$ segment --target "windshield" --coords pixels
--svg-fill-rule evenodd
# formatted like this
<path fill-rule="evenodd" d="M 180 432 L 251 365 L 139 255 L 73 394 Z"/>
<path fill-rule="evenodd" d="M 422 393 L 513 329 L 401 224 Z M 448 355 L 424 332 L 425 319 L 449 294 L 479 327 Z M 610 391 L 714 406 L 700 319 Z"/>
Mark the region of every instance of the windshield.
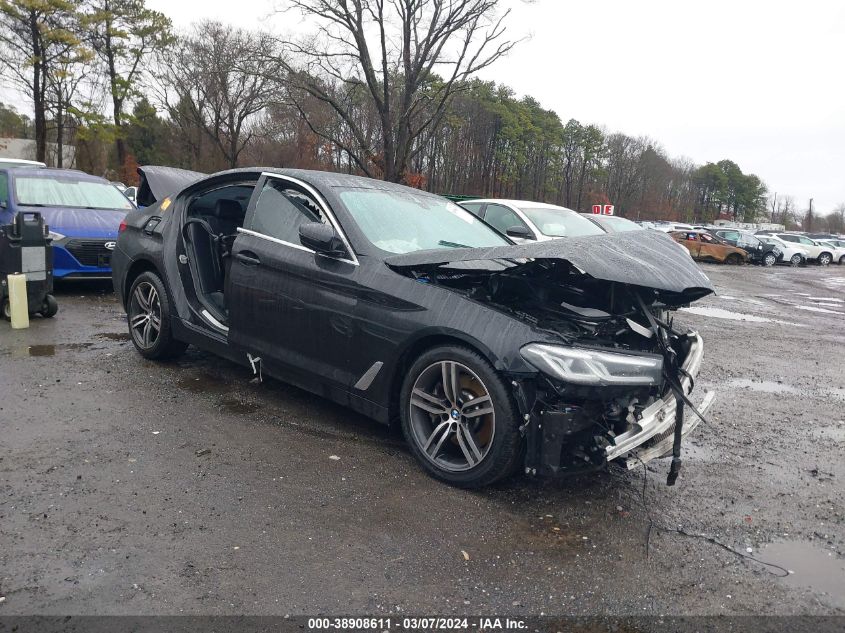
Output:
<path fill-rule="evenodd" d="M 471 247 L 487 247 L 504 245 L 512 243 L 480 220 L 469 211 L 443 198 L 406 192 L 355 188 L 340 191 L 340 198 L 367 239 L 378 248 L 393 253 L 407 253 L 420 250 Z"/>
<path fill-rule="evenodd" d="M 544 208 L 532 208 L 520 207 L 520 209 L 529 219 L 544 235 L 552 237 L 570 237 L 594 235 L 600 235 L 605 232 L 589 220 L 572 211 L 564 209 Z"/>
<path fill-rule="evenodd" d="M 753 248 L 757 248 L 761 243 L 757 238 L 749 234 L 740 233 L 737 242 L 737 246 L 745 246 Z"/>
<path fill-rule="evenodd" d="M 644 230 L 643 227 L 625 218 L 613 216 L 602 216 L 597 220 L 601 224 L 606 224 L 613 232 L 623 232 L 639 230 Z"/>
<path fill-rule="evenodd" d="M 133 207 L 129 200 L 111 184 L 65 176 L 16 176 L 15 180 L 17 201 L 22 205 L 56 207 L 67 207 L 101 209 L 131 210 Z"/>

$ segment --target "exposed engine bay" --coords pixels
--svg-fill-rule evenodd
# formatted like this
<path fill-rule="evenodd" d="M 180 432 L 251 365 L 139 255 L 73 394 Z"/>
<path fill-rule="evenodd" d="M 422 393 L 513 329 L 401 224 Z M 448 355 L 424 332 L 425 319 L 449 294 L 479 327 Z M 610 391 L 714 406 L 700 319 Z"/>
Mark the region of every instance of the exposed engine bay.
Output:
<path fill-rule="evenodd" d="M 527 439 L 526 471 L 530 474 L 571 473 L 600 468 L 616 457 L 628 457 L 618 461 L 631 467 L 636 451 L 618 451 L 620 437 L 639 451 L 653 449 L 660 443 L 676 453 L 668 483 L 673 484 L 680 467 L 680 438 L 683 433 L 683 413 L 694 378 L 687 368 L 694 346 L 701 341 L 695 333 L 680 333 L 673 327 L 672 311 L 690 301 L 682 294 L 599 279 L 584 273 L 566 260 L 535 259 L 518 261 L 457 262 L 441 266 L 415 267 L 407 273 L 423 282 L 443 286 L 532 325 L 535 329 L 559 340 L 562 347 L 615 356 L 626 354 L 629 359 L 649 358 L 661 361 L 655 379 L 647 384 L 631 384 L 622 377 L 617 385 L 609 378 L 598 385 L 563 379 L 541 369 L 535 380 L 513 375 L 514 394 L 525 420 L 522 429 Z M 650 412 L 660 412 L 659 432 L 653 432 L 654 424 L 639 444 L 628 439 L 643 432 L 643 418 Z"/>

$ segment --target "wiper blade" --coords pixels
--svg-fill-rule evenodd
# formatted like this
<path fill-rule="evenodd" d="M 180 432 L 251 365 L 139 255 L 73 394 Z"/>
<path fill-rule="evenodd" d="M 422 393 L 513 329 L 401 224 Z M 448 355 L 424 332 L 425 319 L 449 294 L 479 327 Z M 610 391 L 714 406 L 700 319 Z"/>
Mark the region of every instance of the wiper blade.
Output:
<path fill-rule="evenodd" d="M 438 246 L 443 246 L 451 248 L 469 248 L 468 246 L 463 244 L 442 240 L 438 241 Z"/>

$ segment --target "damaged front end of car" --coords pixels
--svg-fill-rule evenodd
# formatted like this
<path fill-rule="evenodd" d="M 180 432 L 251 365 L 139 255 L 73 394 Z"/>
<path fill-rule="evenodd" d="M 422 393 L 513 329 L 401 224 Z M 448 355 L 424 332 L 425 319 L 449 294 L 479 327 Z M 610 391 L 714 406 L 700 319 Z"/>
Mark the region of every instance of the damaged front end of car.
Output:
<path fill-rule="evenodd" d="M 644 255 L 642 245 L 615 238 L 593 238 L 590 249 L 612 244 L 616 265 L 595 265 L 595 252 L 585 254 L 586 241 L 567 240 L 552 251 L 549 246 L 520 245 L 491 254 L 512 256 L 480 261 L 468 252 L 452 256 L 449 262 L 407 262 L 406 273 L 447 288 L 529 324 L 543 339 L 520 347 L 520 358 L 537 372 L 506 371 L 522 416 L 521 431 L 526 439 L 525 472 L 531 475 L 574 473 L 600 468 L 611 462 L 631 468 L 672 452 L 673 460 L 667 484 L 674 484 L 681 466 L 680 451 L 682 438 L 694 429 L 714 398 L 710 391 L 696 407 L 689 398 L 703 358 L 703 343 L 698 333 L 677 331 L 671 316 L 674 310 L 712 292 L 712 285 L 694 263 L 678 255 L 677 248 L 662 236 L 647 241 Z M 641 283 L 630 283 L 632 273 Z M 398 257 L 391 265 L 403 265 Z"/>

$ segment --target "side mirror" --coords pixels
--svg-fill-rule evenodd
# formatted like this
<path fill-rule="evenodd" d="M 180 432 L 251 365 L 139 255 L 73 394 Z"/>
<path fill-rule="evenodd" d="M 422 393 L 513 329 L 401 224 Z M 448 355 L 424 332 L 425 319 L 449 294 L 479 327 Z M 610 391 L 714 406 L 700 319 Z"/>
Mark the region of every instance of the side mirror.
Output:
<path fill-rule="evenodd" d="M 299 235 L 301 244 L 319 254 L 331 256 L 341 256 L 345 255 L 345 248 L 342 241 L 331 225 L 318 222 L 307 222 L 299 226 Z"/>
<path fill-rule="evenodd" d="M 523 226 L 513 226 L 507 229 L 506 233 L 509 237 L 513 237 L 523 239 L 528 239 L 532 240 L 536 238 L 532 233 L 527 227 Z"/>

